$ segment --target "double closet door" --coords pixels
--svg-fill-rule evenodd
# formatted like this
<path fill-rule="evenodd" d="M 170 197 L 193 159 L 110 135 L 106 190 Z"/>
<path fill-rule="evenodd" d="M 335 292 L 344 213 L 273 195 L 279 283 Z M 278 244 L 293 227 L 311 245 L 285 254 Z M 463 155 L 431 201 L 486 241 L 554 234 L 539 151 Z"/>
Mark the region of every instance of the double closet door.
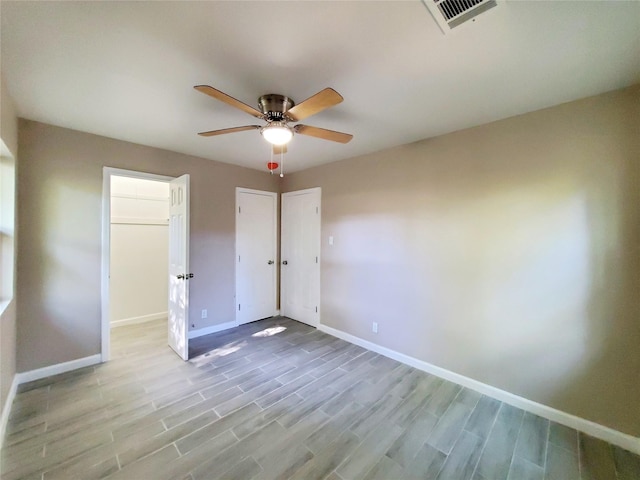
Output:
<path fill-rule="evenodd" d="M 278 203 L 276 193 L 237 188 L 236 200 L 236 322 L 241 324 L 277 315 L 278 277 L 280 273 L 280 314 L 316 327 L 319 323 L 320 283 L 320 188 L 316 188 L 282 194 L 281 217 L 280 260 L 277 256 L 277 221 Z"/>

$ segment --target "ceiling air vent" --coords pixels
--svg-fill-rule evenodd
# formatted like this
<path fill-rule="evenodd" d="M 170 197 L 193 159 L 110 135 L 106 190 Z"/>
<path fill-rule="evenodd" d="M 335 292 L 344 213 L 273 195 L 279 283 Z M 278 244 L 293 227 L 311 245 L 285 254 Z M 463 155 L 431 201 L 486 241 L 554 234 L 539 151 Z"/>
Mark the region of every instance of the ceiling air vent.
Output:
<path fill-rule="evenodd" d="M 489 10 L 497 5 L 497 0 L 421 0 L 430 12 L 444 33 L 446 34 L 454 28 L 464 23 Z"/>

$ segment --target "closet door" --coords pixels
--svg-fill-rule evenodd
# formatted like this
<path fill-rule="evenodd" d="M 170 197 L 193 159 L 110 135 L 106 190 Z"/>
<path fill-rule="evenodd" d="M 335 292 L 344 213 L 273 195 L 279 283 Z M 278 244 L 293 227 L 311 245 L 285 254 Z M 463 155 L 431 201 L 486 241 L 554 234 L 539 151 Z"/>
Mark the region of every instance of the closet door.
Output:
<path fill-rule="evenodd" d="M 286 193 L 282 195 L 281 236 L 281 311 L 283 315 L 315 327 L 319 324 L 320 294 L 320 257 L 321 193 L 320 187 L 306 190 Z"/>
<path fill-rule="evenodd" d="M 236 320 L 239 325 L 275 315 L 277 292 L 276 284 L 277 278 L 276 262 L 277 258 L 277 193 L 237 188 L 236 193 Z"/>

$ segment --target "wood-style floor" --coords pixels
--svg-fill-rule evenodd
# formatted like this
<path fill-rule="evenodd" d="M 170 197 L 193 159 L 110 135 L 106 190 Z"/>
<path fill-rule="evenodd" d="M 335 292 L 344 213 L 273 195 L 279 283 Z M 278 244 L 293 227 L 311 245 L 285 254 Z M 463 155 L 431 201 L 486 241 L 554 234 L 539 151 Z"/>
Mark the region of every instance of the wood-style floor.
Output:
<path fill-rule="evenodd" d="M 112 362 L 22 385 L 14 403 L 2 456 L 2 479 L 88 479 L 100 478 L 141 480 L 254 479 L 396 479 L 411 478 L 495 480 L 560 479 L 639 480 L 640 458 L 603 442 L 404 365 L 285 318 L 273 318 L 193 341 L 194 359 L 185 364 L 166 345 L 166 324 L 159 321 L 112 330 Z"/>

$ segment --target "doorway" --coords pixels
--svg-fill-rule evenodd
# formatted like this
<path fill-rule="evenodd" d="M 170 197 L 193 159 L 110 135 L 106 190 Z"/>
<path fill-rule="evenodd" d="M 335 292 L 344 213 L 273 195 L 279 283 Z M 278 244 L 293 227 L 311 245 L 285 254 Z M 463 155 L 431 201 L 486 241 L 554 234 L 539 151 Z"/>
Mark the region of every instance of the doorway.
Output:
<path fill-rule="evenodd" d="M 169 259 L 180 257 L 181 267 L 188 268 L 188 175 L 175 179 L 171 177 L 125 170 L 103 167 L 102 248 L 102 327 L 101 354 L 103 362 L 110 359 L 110 336 L 112 326 L 126 325 L 168 317 L 168 344 L 178 344 L 181 351 L 174 349 L 185 360 L 187 350 L 188 288 L 185 281 L 181 281 L 182 289 L 172 288 Z M 182 189 L 181 237 L 172 234 L 173 220 L 176 216 L 171 201 L 171 194 L 176 186 Z M 179 293 L 180 299 L 172 305 L 170 292 Z M 185 324 L 176 326 L 176 320 Z M 172 340 L 172 329 L 176 334 Z M 176 312 L 176 304 L 181 306 Z"/>
<path fill-rule="evenodd" d="M 282 315 L 315 327 L 319 326 L 320 312 L 320 257 L 321 245 L 320 238 L 321 216 L 321 188 L 309 189 L 282 194 L 281 231 L 281 299 L 280 306 Z"/>
<path fill-rule="evenodd" d="M 111 328 L 167 318 L 168 296 L 168 285 L 166 280 L 168 276 L 169 240 L 169 183 L 161 181 L 111 175 L 110 256 L 110 322 Z"/>

